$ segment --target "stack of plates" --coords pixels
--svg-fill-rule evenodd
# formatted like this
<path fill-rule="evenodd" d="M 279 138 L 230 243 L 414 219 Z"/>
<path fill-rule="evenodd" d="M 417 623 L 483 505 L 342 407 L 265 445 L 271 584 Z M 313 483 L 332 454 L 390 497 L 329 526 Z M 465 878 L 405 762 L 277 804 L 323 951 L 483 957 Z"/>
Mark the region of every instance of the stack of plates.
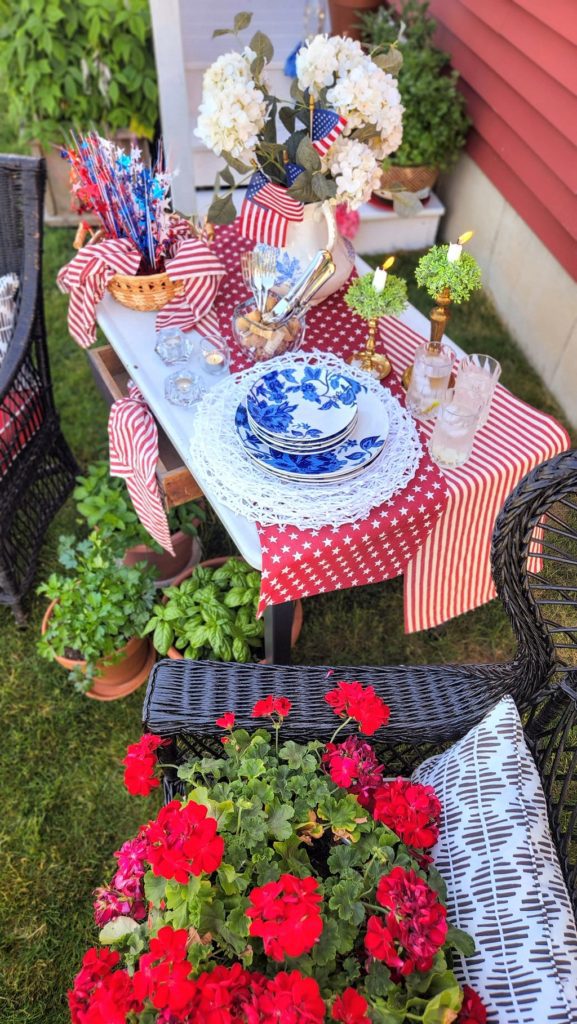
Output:
<path fill-rule="evenodd" d="M 283 478 L 318 483 L 331 482 L 338 478 L 355 474 L 366 468 L 383 449 L 388 431 L 388 418 L 382 403 L 361 384 L 342 373 L 319 365 L 313 366 L 296 363 L 266 373 L 252 385 L 245 399 L 237 408 L 235 420 L 237 432 L 248 456 L 263 468 Z"/>

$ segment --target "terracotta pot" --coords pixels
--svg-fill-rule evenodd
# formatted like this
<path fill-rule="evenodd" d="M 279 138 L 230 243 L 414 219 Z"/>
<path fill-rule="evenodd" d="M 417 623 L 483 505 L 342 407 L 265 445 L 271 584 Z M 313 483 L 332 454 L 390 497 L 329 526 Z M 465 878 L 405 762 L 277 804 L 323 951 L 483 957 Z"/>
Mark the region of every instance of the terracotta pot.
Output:
<path fill-rule="evenodd" d="M 358 13 L 375 10 L 382 5 L 382 0 L 329 0 L 329 5 L 331 28 L 331 35 L 346 35 L 355 39 L 360 39 L 360 33 L 357 27 Z"/>
<path fill-rule="evenodd" d="M 297 600 L 295 604 L 295 608 L 291 633 L 291 648 L 295 645 L 301 632 L 303 620 L 303 609 L 301 600 Z M 220 556 L 200 563 L 201 567 L 206 568 L 217 568 L 227 562 L 231 556 Z M 167 657 L 173 660 L 183 660 L 184 656 L 175 646 L 168 648 Z M 192 574 L 192 568 L 184 574 L 183 579 L 186 578 Z M 268 663 L 268 659 L 263 659 L 258 663 L 263 664 Z M 167 598 L 165 597 L 162 602 L 166 603 Z"/>
<path fill-rule="evenodd" d="M 165 551 L 157 552 L 143 544 L 128 548 L 123 559 L 125 565 L 130 566 L 143 561 L 157 569 L 158 575 L 156 584 L 159 589 L 173 585 L 177 585 L 185 576 L 188 570 L 193 568 L 200 561 L 201 553 L 201 546 L 199 540 L 181 531 L 176 531 L 171 537 L 175 553 L 174 557 Z"/>
<path fill-rule="evenodd" d="M 111 664 L 101 659 L 96 663 L 99 674 L 94 678 L 90 690 L 85 694 L 90 698 L 103 701 L 115 700 L 136 690 L 148 677 L 156 658 L 156 654 L 149 638 L 133 638 L 116 653 L 121 656 Z M 79 668 L 84 671 L 86 667 L 86 661 L 81 659 L 72 659 L 55 655 L 56 662 L 69 671 Z M 57 601 L 50 602 L 43 618 L 41 629 L 43 635 L 47 632 L 48 624 Z"/>
<path fill-rule="evenodd" d="M 400 188 L 405 191 L 413 193 L 420 199 L 424 199 L 428 197 L 437 180 L 439 173 L 438 168 L 423 165 L 409 167 L 393 166 L 382 172 L 381 187 L 374 193 L 379 197 L 390 201 L 394 201 L 394 190 Z"/>

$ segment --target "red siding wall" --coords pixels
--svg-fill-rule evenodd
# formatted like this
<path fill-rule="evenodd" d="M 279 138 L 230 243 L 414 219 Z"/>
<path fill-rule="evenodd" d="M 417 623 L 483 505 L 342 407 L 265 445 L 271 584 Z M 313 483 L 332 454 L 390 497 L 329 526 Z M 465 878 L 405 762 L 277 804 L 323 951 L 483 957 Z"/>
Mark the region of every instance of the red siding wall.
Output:
<path fill-rule="evenodd" d="M 462 74 L 462 85 L 474 124 L 468 145 L 468 153 L 570 274 L 577 280 L 577 0 L 446 0 L 431 0 L 430 10 L 439 23 L 438 42 L 452 54 L 453 64 Z"/>

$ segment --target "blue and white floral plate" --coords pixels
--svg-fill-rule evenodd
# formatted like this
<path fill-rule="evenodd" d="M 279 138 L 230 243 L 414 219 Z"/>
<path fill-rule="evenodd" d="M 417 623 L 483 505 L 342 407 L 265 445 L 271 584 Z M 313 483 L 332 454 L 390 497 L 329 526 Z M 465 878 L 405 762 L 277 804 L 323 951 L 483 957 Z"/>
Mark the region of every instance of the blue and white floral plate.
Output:
<path fill-rule="evenodd" d="M 241 402 L 236 410 L 235 423 L 237 432 L 247 455 L 264 469 L 288 480 L 315 483 L 332 482 L 336 479 L 354 474 L 367 467 L 383 450 L 389 428 L 388 414 L 380 400 L 373 393 L 362 394 L 360 401 L 356 426 L 349 437 L 330 450 L 308 454 L 296 454 L 280 450 L 264 442 L 254 434 L 250 426 L 245 403 Z"/>
<path fill-rule="evenodd" d="M 335 447 L 347 438 L 355 428 L 358 416 L 358 410 L 355 410 L 355 415 L 348 427 L 332 438 L 319 440 L 313 439 L 289 440 L 281 436 L 276 437 L 257 427 L 252 420 L 247 411 L 249 429 L 262 441 L 282 451 L 304 454 L 311 454 L 328 450 Z"/>
<path fill-rule="evenodd" d="M 252 386 L 247 395 L 246 408 L 252 424 L 262 436 L 269 438 L 315 445 L 341 436 L 350 428 L 357 412 L 357 399 L 367 388 L 363 385 L 342 373 L 321 366 L 296 364 L 267 372 Z"/>

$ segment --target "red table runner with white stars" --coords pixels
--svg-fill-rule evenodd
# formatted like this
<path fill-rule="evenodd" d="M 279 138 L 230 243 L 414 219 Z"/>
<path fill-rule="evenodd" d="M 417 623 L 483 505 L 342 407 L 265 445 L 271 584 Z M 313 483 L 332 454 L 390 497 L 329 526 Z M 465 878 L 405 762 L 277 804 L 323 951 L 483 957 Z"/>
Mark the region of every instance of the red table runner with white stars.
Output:
<path fill-rule="evenodd" d="M 262 578 L 259 614 L 269 605 L 332 591 L 384 581 L 404 573 L 405 629 L 410 632 L 432 627 L 490 600 L 495 594 L 490 572 L 490 543 L 495 519 L 507 495 L 529 469 L 570 446 L 567 433 L 556 420 L 526 405 L 499 384 L 488 421 L 477 436 L 471 460 L 458 470 L 442 472 L 429 458 L 426 447 L 432 424 L 417 424 L 424 451 L 416 475 L 406 488 L 355 524 L 306 531 L 290 526 L 257 526 L 262 549 Z M 342 301 L 347 286 L 307 313 L 306 339 L 302 349 L 325 348 L 344 358 L 363 347 L 367 326 Z M 239 235 L 236 225 L 218 229 L 213 247 L 227 270 L 214 306 L 222 332 L 231 346 L 233 372 L 247 367 L 251 363 L 232 338 L 231 321 L 234 307 L 248 296 L 240 271 L 240 254 L 254 244 Z M 383 383 L 404 404 L 404 393 L 397 375 L 401 373 L 424 338 L 396 319 L 384 318 L 380 324 L 380 346 L 391 359 L 395 372 Z"/>

